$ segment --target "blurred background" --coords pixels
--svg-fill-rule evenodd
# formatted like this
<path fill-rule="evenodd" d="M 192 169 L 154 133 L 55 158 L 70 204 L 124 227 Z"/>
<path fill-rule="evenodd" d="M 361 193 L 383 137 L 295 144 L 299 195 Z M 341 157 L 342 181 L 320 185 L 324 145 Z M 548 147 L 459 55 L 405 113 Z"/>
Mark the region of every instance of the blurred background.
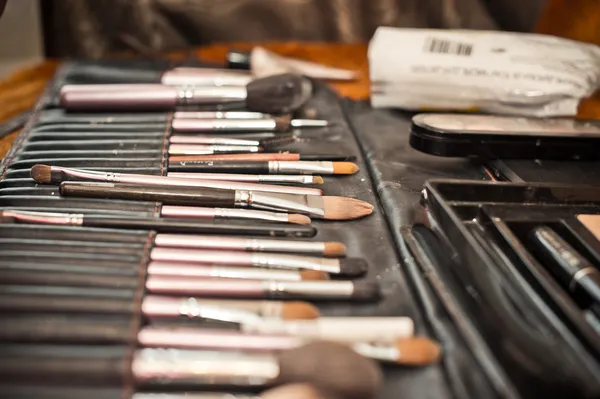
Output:
<path fill-rule="evenodd" d="M 369 40 L 377 26 L 389 26 L 464 29 L 495 29 L 526 32 L 532 30 L 546 1 L 540 0 L 248 0 L 8 0 L 5 14 L 0 22 L 0 75 L 4 75 L 19 66 L 47 57 L 101 58 L 111 54 L 129 50 L 148 55 L 161 51 L 182 49 L 194 46 L 218 42 L 261 41 L 290 41 L 365 42 Z"/>

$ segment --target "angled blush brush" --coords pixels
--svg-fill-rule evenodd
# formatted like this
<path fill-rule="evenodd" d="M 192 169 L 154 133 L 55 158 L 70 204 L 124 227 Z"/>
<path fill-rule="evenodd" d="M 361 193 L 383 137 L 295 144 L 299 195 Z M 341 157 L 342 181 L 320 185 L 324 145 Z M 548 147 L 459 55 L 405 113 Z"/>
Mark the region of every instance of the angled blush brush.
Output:
<path fill-rule="evenodd" d="M 12 210 L 2 210 L 0 214 L 0 218 L 23 223 L 30 223 L 115 228 L 141 230 L 154 230 L 158 232 L 173 233 L 225 234 L 242 235 L 312 237 L 317 233 L 312 226 L 275 224 L 263 223 L 252 225 L 240 223 L 215 223 L 185 220 L 174 218 L 147 218 L 137 217 L 93 215 L 41 212 L 31 212 Z"/>
<path fill-rule="evenodd" d="M 105 85 L 66 85 L 61 88 L 60 95 L 60 104 L 68 110 L 117 110 L 121 111 L 130 110 L 170 110 L 179 105 L 221 104 L 235 102 L 242 102 L 251 111 L 261 112 L 273 114 L 282 114 L 291 112 L 299 108 L 308 100 L 312 93 L 312 84 L 310 80 L 299 75 L 289 74 L 282 74 L 255 80 L 244 87 L 201 87 L 179 88 L 162 85 L 145 84 Z"/>
<path fill-rule="evenodd" d="M 372 214 L 373 206 L 363 201 L 350 198 L 342 197 L 272 193 L 237 190 L 227 190 L 198 187 L 177 187 L 176 191 L 169 187 L 116 184 L 112 183 L 82 182 L 66 181 L 60 184 L 60 194 L 67 197 L 71 196 L 91 198 L 132 200 L 137 201 L 154 201 L 169 205 L 200 206 L 211 206 L 227 208 L 249 208 L 285 212 L 293 212 L 306 215 L 310 217 L 332 220 L 346 220 L 355 219 Z"/>
<path fill-rule="evenodd" d="M 31 168 L 31 177 L 39 183 L 46 184 L 58 184 L 62 182 L 75 181 L 92 181 L 121 183 L 133 185 L 148 185 L 170 187 L 199 187 L 232 190 L 250 190 L 254 191 L 306 195 L 322 195 L 322 191 L 318 189 L 299 187 L 258 184 L 242 182 L 232 182 L 201 180 L 149 175 L 120 173 L 111 173 L 62 167 L 37 164 Z"/>

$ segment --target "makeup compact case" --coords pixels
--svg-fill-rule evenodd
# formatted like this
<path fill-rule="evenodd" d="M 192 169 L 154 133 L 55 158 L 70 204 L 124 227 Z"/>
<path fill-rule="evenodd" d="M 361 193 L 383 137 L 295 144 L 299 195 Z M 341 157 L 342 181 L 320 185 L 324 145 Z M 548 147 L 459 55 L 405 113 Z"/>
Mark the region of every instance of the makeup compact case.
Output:
<path fill-rule="evenodd" d="M 538 395 L 550 398 L 599 396 L 598 379 L 592 378 L 599 358 L 579 334 L 548 321 L 554 309 L 538 291 L 529 293 L 522 281 L 496 279 L 498 272 L 485 273 L 486 265 L 471 257 L 463 264 L 455 243 L 442 233 L 448 228 L 437 211 L 429 214 L 421 204 L 428 205 L 421 192 L 428 179 L 466 179 L 484 182 L 489 178 L 481 166 L 463 159 L 443 159 L 419 153 L 408 146 L 409 115 L 370 109 L 366 103 L 341 100 L 325 85 L 315 81 L 315 94 L 296 116 L 325 119 L 332 124 L 326 129 L 300 131 L 302 140 L 284 149 L 310 153 L 338 153 L 355 155 L 361 170 L 356 175 L 326 179 L 323 187 L 327 195 L 340 195 L 362 199 L 376 206 L 373 216 L 351 222 L 315 222 L 318 241 L 334 240 L 347 244 L 348 256 L 362 257 L 371 265 L 366 278 L 381 284 L 382 298 L 378 302 L 361 304 L 346 302 L 318 303 L 321 313 L 332 316 L 408 316 L 414 319 L 416 334 L 432 337 L 443 344 L 443 361 L 424 368 L 386 367 L 382 398 L 526 398 Z M 1 344 L 0 391 L 12 398 L 129 398 L 137 391 L 164 392 L 164 387 L 137 387 L 130 370 L 138 330 L 145 322 L 140 309 L 147 263 L 155 232 L 28 225 L 0 224 L 0 261 L 30 264 L 30 269 L 3 271 L 9 278 L 0 280 Z M 29 170 L 36 162 L 109 171 L 163 175 L 167 173 L 166 140 L 169 134 L 170 113 L 118 114 L 131 116 L 131 124 L 112 123 L 109 117 L 77 128 L 62 126 L 51 128 L 44 121 L 65 117 L 56 97 L 60 86 L 67 83 L 105 83 L 130 82 L 144 76 L 145 82 L 154 82 L 159 71 L 173 65 L 166 62 L 135 61 L 71 62 L 62 67 L 38 103 L 34 114 L 1 164 L 0 208 L 142 216 L 157 215 L 160 203 L 60 198 L 55 187 L 37 185 L 29 176 Z M 119 133 L 114 148 L 92 149 L 86 154 L 63 154 L 40 149 L 45 136 L 62 133 L 69 137 Z M 48 256 L 64 259 L 64 263 L 82 269 L 108 263 L 114 266 L 113 271 L 82 279 L 49 270 L 37 273 Z M 123 136 L 154 138 L 154 144 L 118 146 Z M 11 284 L 28 271 L 29 284 Z M 36 329 L 37 342 L 32 342 L 26 331 Z M 476 263 L 482 273 L 469 275 L 469 271 Z M 497 290 L 510 290 L 510 300 Z M 53 304 L 60 302 L 62 311 L 53 311 Z M 79 241 L 78 247 L 65 245 L 70 241 Z M 50 231 L 56 242 L 46 239 Z M 69 327 L 69 335 L 58 334 Z M 588 328 L 586 338 L 594 338 Z"/>

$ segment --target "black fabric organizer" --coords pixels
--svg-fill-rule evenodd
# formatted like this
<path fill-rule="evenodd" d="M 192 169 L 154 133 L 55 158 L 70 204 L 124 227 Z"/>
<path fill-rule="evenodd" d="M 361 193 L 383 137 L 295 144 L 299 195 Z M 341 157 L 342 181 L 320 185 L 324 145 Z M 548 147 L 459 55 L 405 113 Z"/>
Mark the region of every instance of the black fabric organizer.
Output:
<path fill-rule="evenodd" d="M 425 221 L 419 204 L 423 185 L 430 178 L 489 179 L 480 166 L 468 161 L 432 157 L 413 151 L 407 143 L 411 115 L 370 109 L 367 104 L 339 99 L 326 85 L 317 83 L 315 95 L 297 116 L 326 119 L 333 124 L 328 129 L 301 132 L 302 141 L 284 149 L 310 153 L 329 152 L 356 155 L 361 171 L 354 176 L 325 178 L 325 194 L 353 197 L 370 202 L 376 209 L 372 217 L 350 222 L 314 222 L 319 232 L 314 240 L 336 240 L 346 244 L 349 256 L 360 256 L 368 261 L 370 269 L 366 278 L 378 281 L 382 285 L 383 298 L 374 304 L 356 304 L 341 302 L 318 304 L 323 314 L 339 316 L 411 316 L 417 333 L 437 339 L 444 346 L 444 359 L 440 364 L 420 369 L 385 367 L 385 386 L 380 398 L 526 398 L 530 392 L 505 369 L 511 365 L 498 358 L 478 328 L 478 321 L 469 304 L 469 298 L 459 280 L 449 273 L 448 262 L 458 261 L 453 253 L 429 229 L 419 224 Z M 0 383 L 0 391 L 12 398 L 129 398 L 136 388 L 127 370 L 135 343 L 135 335 L 143 321 L 138 308 L 153 231 L 109 231 L 63 227 L 17 227 L 0 225 L 0 237 L 35 237 L 36 231 L 53 230 L 59 239 L 89 240 L 89 253 L 82 254 L 76 262 L 93 265 L 100 256 L 110 260 L 119 259 L 126 287 L 110 288 L 110 281 L 104 282 L 104 291 L 96 294 L 88 288 L 83 321 L 89 325 L 96 323 L 98 339 L 52 345 L 41 344 L 25 349 L 16 333 L 12 342 L 3 342 L 0 363 L 6 364 L 16 354 L 29 351 L 42 362 L 56 350 L 71 358 L 105 359 L 106 367 L 95 371 L 93 379 L 83 368 L 80 379 L 60 380 L 50 371 L 43 378 L 16 367 Z M 28 168 L 39 161 L 24 152 L 28 147 L 39 151 L 37 122 L 58 112 L 57 91 L 62 84 L 89 82 L 84 73 L 91 68 L 105 76 L 93 83 L 110 83 L 115 79 L 106 68 L 118 67 L 162 70 L 169 65 L 165 62 L 70 63 L 63 66 L 39 102 L 33 116 L 0 166 L 0 207 L 26 207 L 40 210 L 46 205 L 39 199 L 49 199 L 58 208 L 75 212 L 107 212 L 128 215 L 156 215 L 159 204 L 57 198 L 52 189 L 36 185 L 29 177 Z M 159 144 L 145 148 L 131 147 L 125 159 L 118 154 L 99 161 L 81 160 L 98 169 L 162 175 L 166 173 L 165 139 L 168 134 L 169 114 L 152 115 L 153 123 L 145 123 L 142 131 L 121 132 L 136 137 L 154 137 Z M 10 296 L 26 289 L 0 285 L 0 319 L 8 322 L 24 315 L 10 305 Z M 49 254 L 18 250 L 13 251 L 0 247 L 0 261 L 25 257 L 36 263 Z M 562 392 L 554 393 L 543 383 L 536 392 L 559 398 Z M 48 370 L 76 365 L 47 363 Z M 113 250 L 107 251 L 97 241 L 114 243 Z M 117 316 L 106 315 L 105 308 L 120 309 Z M 101 125 L 92 125 L 98 135 Z"/>

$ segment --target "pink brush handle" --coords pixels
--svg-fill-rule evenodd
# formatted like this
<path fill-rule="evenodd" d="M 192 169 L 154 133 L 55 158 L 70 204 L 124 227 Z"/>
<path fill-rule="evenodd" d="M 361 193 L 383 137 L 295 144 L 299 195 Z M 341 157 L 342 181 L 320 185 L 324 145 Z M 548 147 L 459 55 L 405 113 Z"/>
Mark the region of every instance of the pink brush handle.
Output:
<path fill-rule="evenodd" d="M 106 85 L 107 87 L 103 87 L 104 85 L 97 85 L 65 86 L 61 89 L 60 98 L 60 102 L 62 106 L 68 109 L 85 110 L 96 110 L 122 108 L 130 110 L 158 110 L 171 109 L 175 108 L 178 98 L 178 90 L 172 87 L 157 85 L 143 84 L 141 85 Z"/>
<path fill-rule="evenodd" d="M 184 295 L 197 296 L 225 297 L 226 298 L 247 297 L 258 298 L 263 296 L 264 292 L 261 280 L 260 281 L 225 279 L 213 279 L 168 277 L 162 276 L 148 276 L 146 283 L 146 288 L 149 293 L 154 294 Z"/>

